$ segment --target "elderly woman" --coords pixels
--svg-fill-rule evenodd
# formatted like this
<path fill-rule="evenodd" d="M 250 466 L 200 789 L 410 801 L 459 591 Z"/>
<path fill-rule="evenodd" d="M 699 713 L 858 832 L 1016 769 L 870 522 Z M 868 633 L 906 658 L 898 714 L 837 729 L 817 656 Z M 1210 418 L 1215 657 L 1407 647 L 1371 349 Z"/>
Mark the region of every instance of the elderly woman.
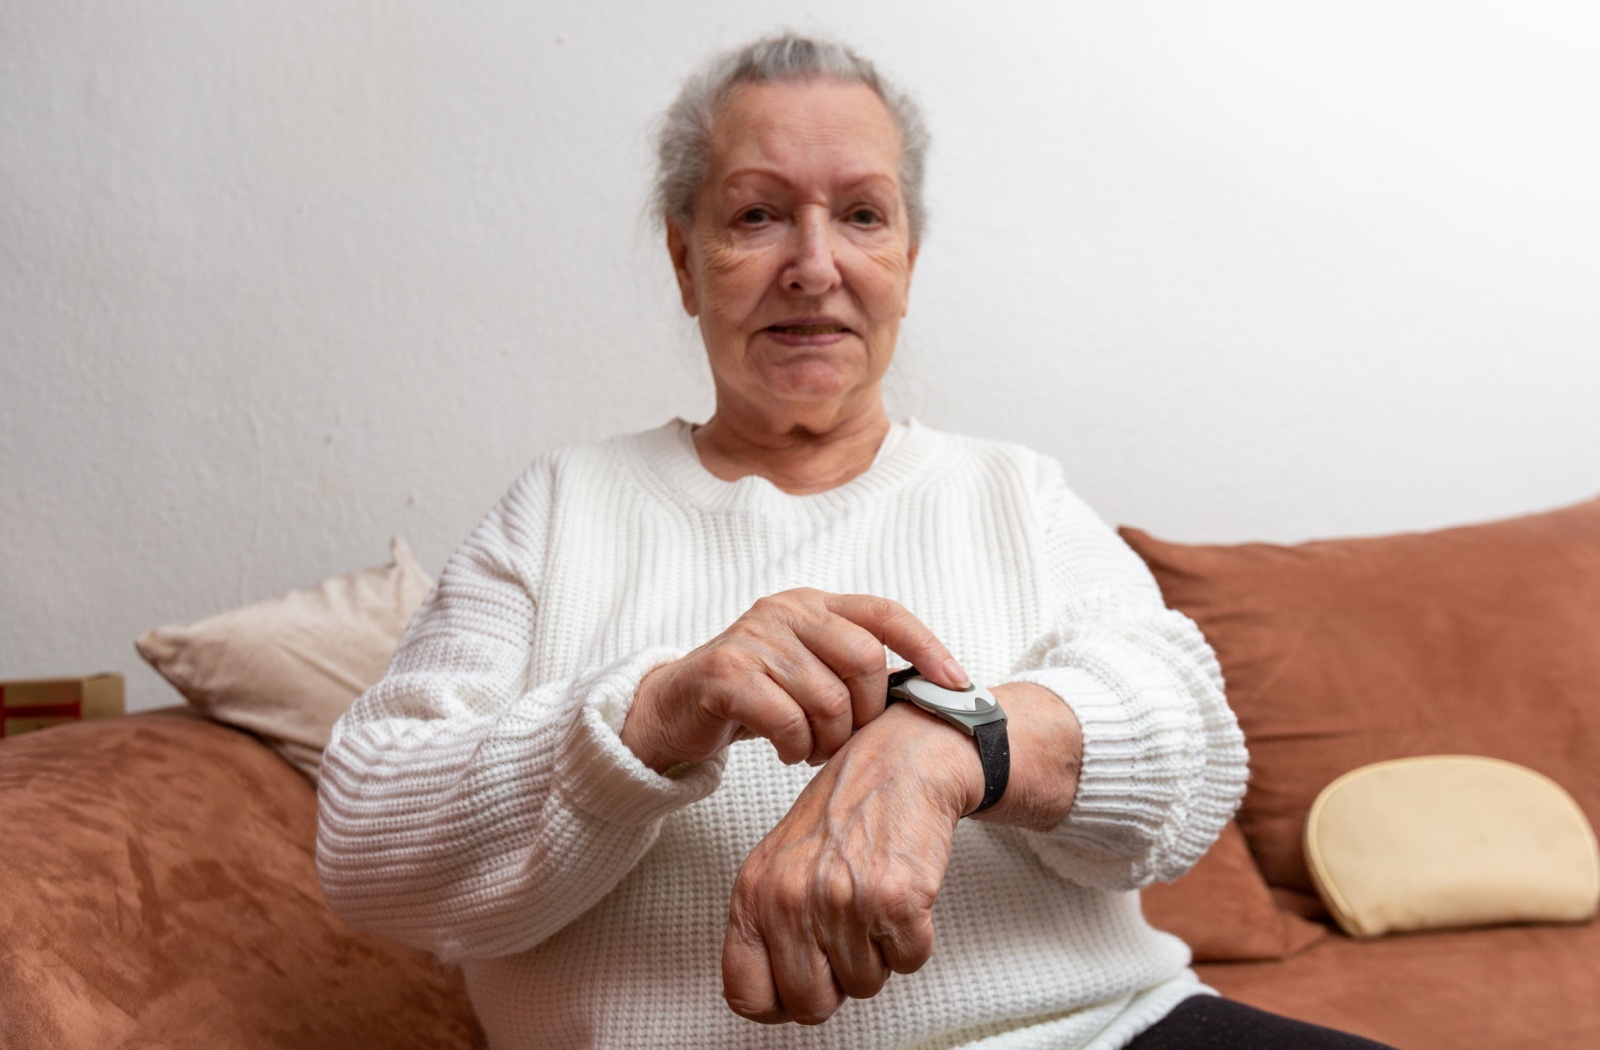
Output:
<path fill-rule="evenodd" d="M 858 56 L 840 46 L 781 36 L 718 59 L 683 89 L 662 130 L 658 196 L 684 309 L 699 322 L 716 387 L 714 415 L 539 457 L 451 560 L 404 638 L 387 676 L 341 721 L 323 767 L 319 863 L 328 899 L 354 923 L 461 963 L 476 1008 L 495 1047 L 1154 1047 L 1275 1029 L 1282 1046 L 1359 1044 L 1220 1002 L 1190 972 L 1186 947 L 1142 921 L 1135 888 L 1183 873 L 1212 843 L 1242 795 L 1247 758 L 1210 650 L 1191 622 L 1167 609 L 1144 567 L 1067 488 L 1055 463 L 1024 449 L 889 420 L 881 396 L 921 244 L 924 131 L 914 107 Z"/>

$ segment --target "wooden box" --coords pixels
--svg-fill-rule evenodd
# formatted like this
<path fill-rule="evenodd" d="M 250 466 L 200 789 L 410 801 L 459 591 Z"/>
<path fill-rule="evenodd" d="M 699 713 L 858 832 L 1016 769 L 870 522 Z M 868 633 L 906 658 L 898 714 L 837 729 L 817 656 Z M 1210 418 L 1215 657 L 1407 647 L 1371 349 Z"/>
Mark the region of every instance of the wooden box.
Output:
<path fill-rule="evenodd" d="M 116 673 L 102 673 L 83 677 L 0 681 L 0 738 L 15 736 L 35 730 L 86 719 L 119 716 L 124 713 L 125 691 L 123 675 Z"/>

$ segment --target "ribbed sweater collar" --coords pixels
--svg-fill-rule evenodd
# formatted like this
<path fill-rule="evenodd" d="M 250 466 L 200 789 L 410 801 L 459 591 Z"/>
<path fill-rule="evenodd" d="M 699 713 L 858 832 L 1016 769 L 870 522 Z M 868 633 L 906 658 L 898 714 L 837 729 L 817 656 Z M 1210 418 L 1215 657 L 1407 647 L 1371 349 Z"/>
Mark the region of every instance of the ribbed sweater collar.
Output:
<path fill-rule="evenodd" d="M 862 502 L 886 498 L 929 475 L 938 461 L 942 435 L 910 419 L 904 436 L 866 471 L 842 485 L 825 491 L 806 495 L 787 494 L 765 478 L 752 475 L 730 482 L 716 477 L 702 465 L 687 434 L 694 425 L 680 418 L 638 435 L 630 445 L 645 482 L 676 503 L 705 510 L 754 512 L 793 516 L 830 516 Z"/>

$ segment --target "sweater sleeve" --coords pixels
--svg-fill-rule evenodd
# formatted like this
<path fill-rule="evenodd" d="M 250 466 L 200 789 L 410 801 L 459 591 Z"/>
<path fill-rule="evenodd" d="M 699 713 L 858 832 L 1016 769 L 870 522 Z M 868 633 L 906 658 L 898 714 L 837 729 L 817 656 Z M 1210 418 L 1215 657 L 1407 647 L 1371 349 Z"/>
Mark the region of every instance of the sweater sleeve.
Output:
<path fill-rule="evenodd" d="M 1083 729 L 1083 757 L 1075 800 L 1067 817 L 1052 832 L 1020 832 L 1043 862 L 1067 881 L 1103 889 L 1124 890 L 1176 878 L 1195 863 L 1213 843 L 1240 803 L 1248 773 L 1244 739 L 1225 698 L 1219 663 L 1197 626 L 1187 617 L 1166 608 L 1154 578 L 1137 556 L 1068 487 L 1052 463 L 1042 482 L 1046 590 L 1060 600 L 1050 627 L 1030 648 L 1010 680 L 1033 682 L 1055 693 L 1071 706 Z"/>
<path fill-rule="evenodd" d="M 531 670 L 538 576 L 551 497 L 551 471 L 536 462 L 452 558 L 400 644 L 385 678 L 360 698 L 336 726 L 321 769 L 317 863 L 324 892 L 334 909 L 355 925 L 452 960 L 513 954 L 544 941 L 602 899 L 651 847 L 666 815 L 713 792 L 721 777 L 721 756 L 664 777 L 642 764 L 618 737 L 639 682 L 652 668 L 683 655 L 679 650 L 654 647 L 560 680 L 536 681 Z"/>

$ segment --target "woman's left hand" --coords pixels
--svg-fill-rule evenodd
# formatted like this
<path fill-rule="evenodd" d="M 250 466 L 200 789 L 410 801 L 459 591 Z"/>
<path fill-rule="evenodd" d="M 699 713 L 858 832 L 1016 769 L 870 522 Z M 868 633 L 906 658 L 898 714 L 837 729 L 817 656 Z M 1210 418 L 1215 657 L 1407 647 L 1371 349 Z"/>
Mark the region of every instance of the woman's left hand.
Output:
<path fill-rule="evenodd" d="M 970 736 L 909 704 L 894 704 L 856 732 L 818 772 L 788 812 L 747 857 L 734 885 L 723 955 L 724 997 L 736 1014 L 765 1023 L 822 1023 L 849 997 L 866 998 L 879 992 L 892 973 L 913 973 L 931 957 L 935 943 L 931 909 L 945 877 L 956 823 L 979 805 L 985 791 L 982 764 Z M 1004 797 L 977 819 L 1046 831 L 1066 817 L 1073 804 L 1082 757 L 1082 728 L 1068 704 L 1041 686 L 1020 681 L 993 687 L 1007 714 L 1012 773 Z"/>
<path fill-rule="evenodd" d="M 852 737 L 815 776 L 786 815 L 749 855 L 736 879 L 723 955 L 724 997 L 736 1014 L 765 1023 L 820 1024 L 834 1013 L 847 997 L 866 998 L 877 994 L 892 973 L 913 973 L 931 957 L 934 941 L 931 908 L 944 879 L 956 822 L 978 805 L 983 793 L 982 769 L 974 746 L 957 730 L 907 705 L 894 705 Z"/>

